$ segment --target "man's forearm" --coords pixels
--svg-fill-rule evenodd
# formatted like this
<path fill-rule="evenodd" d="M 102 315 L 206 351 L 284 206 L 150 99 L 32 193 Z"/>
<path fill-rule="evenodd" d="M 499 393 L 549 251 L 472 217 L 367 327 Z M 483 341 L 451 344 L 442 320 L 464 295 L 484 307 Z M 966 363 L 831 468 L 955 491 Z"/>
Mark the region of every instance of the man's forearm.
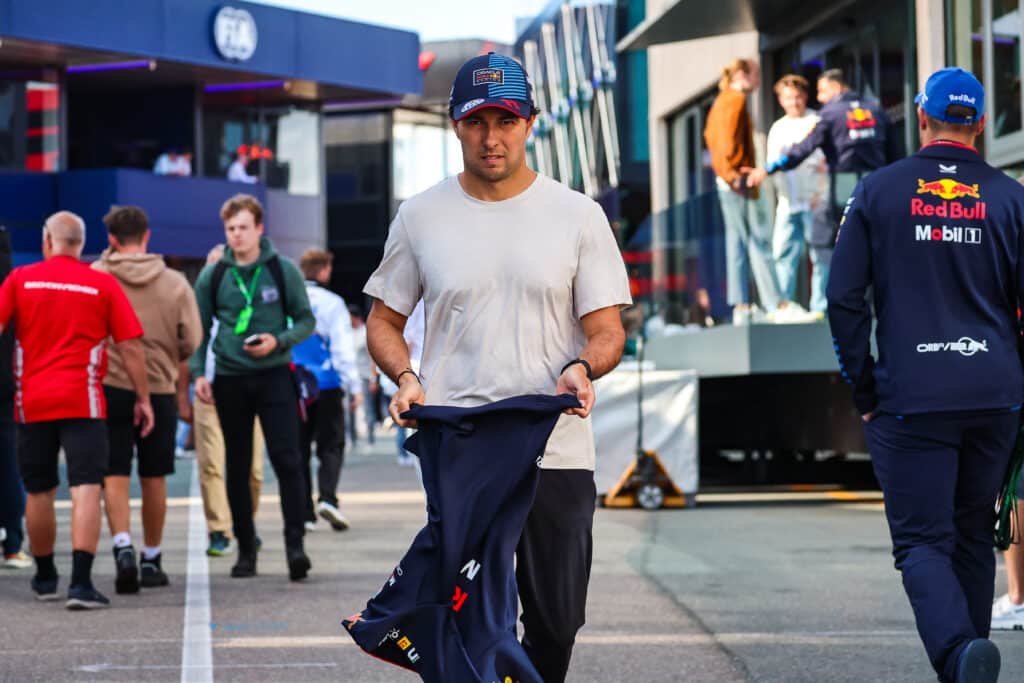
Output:
<path fill-rule="evenodd" d="M 397 375 L 411 366 L 409 349 L 401 330 L 389 321 L 371 316 L 367 322 L 367 342 L 368 350 L 378 369 L 398 384 Z"/>
<path fill-rule="evenodd" d="M 621 358 L 625 342 L 625 334 L 620 330 L 603 330 L 590 337 L 580 353 L 579 357 L 588 362 L 591 367 L 593 378 L 596 379 L 612 371 L 618 364 Z"/>
<path fill-rule="evenodd" d="M 150 398 L 145 362 L 145 354 L 141 342 L 137 339 L 130 339 L 118 345 L 122 355 L 128 375 L 138 399 L 147 402 Z"/>

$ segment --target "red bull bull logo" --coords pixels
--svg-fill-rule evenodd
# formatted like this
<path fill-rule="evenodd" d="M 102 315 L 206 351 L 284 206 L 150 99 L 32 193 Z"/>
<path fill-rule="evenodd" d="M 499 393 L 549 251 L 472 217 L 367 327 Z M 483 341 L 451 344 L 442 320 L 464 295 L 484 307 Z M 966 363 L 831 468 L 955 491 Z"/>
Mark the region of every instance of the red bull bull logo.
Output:
<path fill-rule="evenodd" d="M 875 119 L 871 111 L 860 107 L 856 107 L 847 113 L 847 125 L 848 129 L 857 129 L 874 128 L 876 124 Z"/>
<path fill-rule="evenodd" d="M 942 198 L 948 200 L 964 197 L 980 198 L 979 189 L 979 184 L 968 185 L 950 178 L 943 178 L 939 180 L 927 182 L 922 179 L 918 179 L 918 194 L 931 194 Z"/>

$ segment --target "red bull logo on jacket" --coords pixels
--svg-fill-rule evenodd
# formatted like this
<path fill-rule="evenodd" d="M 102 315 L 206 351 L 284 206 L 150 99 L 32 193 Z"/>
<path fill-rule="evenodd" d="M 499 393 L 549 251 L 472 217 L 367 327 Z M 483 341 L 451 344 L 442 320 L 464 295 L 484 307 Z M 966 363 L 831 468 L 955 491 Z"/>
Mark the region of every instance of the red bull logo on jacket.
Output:
<path fill-rule="evenodd" d="M 927 182 L 922 179 L 918 179 L 918 194 L 932 194 L 947 200 L 965 197 L 980 198 L 979 189 L 979 184 L 968 185 L 950 178 L 942 178 L 938 180 Z"/>
<path fill-rule="evenodd" d="M 876 124 L 875 118 L 870 110 L 860 107 L 856 107 L 847 113 L 847 128 L 852 129 L 859 129 L 874 128 Z"/>
<path fill-rule="evenodd" d="M 979 184 L 966 184 L 950 178 L 943 178 L 932 182 L 918 178 L 917 195 L 931 195 L 945 200 L 938 203 L 929 202 L 922 198 L 915 197 L 911 199 L 911 216 L 947 218 L 962 220 L 985 220 L 987 216 L 986 202 L 978 201 L 969 206 L 958 200 L 964 198 L 980 199 Z"/>

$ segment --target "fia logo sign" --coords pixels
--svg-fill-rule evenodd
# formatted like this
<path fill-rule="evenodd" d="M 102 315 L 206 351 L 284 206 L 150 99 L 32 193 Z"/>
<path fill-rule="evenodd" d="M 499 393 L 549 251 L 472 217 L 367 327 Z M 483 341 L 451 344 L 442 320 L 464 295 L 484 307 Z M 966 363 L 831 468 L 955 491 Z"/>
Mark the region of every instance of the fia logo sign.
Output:
<path fill-rule="evenodd" d="M 258 39 L 258 31 L 255 21 L 250 13 L 244 9 L 225 6 L 218 11 L 214 19 L 213 28 L 214 41 L 218 51 L 225 59 L 235 61 L 245 61 L 251 58 L 256 50 Z"/>

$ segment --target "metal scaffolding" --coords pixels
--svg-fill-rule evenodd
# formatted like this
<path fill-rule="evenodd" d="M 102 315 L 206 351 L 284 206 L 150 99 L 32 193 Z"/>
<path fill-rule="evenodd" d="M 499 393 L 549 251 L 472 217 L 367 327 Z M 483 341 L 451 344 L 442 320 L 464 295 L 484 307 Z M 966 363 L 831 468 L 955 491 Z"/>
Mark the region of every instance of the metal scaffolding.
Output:
<path fill-rule="evenodd" d="M 534 85 L 535 100 L 542 113 L 538 117 L 529 146 L 531 161 L 536 169 L 593 197 L 618 187 L 620 158 L 615 101 L 616 70 L 607 27 L 614 22 L 615 4 L 606 1 L 581 3 L 567 0 L 540 24 L 538 35 L 526 35 L 521 45 L 523 63 Z"/>

